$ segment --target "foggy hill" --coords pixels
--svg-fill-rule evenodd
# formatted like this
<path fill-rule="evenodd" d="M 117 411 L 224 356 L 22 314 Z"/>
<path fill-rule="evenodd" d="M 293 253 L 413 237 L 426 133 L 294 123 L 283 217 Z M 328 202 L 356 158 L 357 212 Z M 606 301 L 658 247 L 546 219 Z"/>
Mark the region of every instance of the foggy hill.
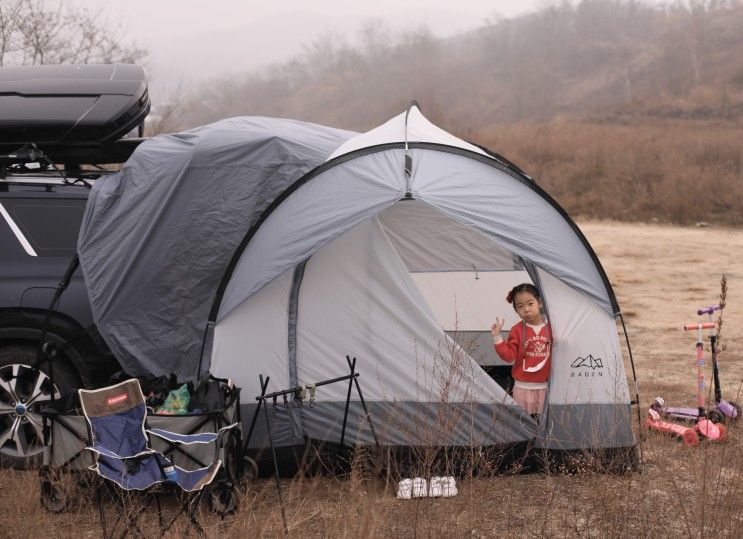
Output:
<path fill-rule="evenodd" d="M 358 45 L 351 45 L 329 36 L 311 43 L 293 60 L 239 76 L 208 82 L 187 98 L 194 106 L 179 106 L 178 118 L 170 118 L 171 128 L 188 127 L 235 115 L 258 115 L 288 117 L 359 130 L 368 129 L 404 109 L 412 98 L 419 100 L 426 115 L 462 135 L 487 129 L 495 124 L 550 121 L 559 118 L 590 118 L 613 121 L 636 117 L 731 119 L 743 117 L 743 4 L 737 0 L 686 2 L 663 7 L 627 0 L 585 0 L 574 5 L 566 3 L 512 19 L 484 21 L 482 27 L 444 40 L 421 28 L 398 34 L 372 22 L 360 29 Z"/>

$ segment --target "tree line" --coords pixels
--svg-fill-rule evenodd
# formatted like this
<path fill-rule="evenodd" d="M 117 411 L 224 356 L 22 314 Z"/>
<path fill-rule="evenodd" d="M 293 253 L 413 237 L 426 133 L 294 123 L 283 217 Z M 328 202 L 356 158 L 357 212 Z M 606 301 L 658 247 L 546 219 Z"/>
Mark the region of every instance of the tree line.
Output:
<path fill-rule="evenodd" d="M 577 3 L 565 1 L 516 18 L 485 20 L 480 28 L 449 38 L 438 38 L 425 28 L 417 27 L 396 34 L 376 21 L 361 26 L 355 43 L 335 36 L 324 36 L 306 46 L 304 52 L 292 60 L 260 70 L 206 83 L 180 99 L 192 102 L 178 118 L 179 127 L 193 126 L 235 115 L 260 115 L 289 117 L 363 131 L 405 108 L 412 98 L 420 102 L 429 117 L 456 126 L 460 132 L 486 129 L 498 123 L 548 121 L 558 118 L 611 113 L 733 115 L 743 114 L 743 4 L 738 0 L 692 0 L 659 6 L 635 0 L 583 0 Z"/>

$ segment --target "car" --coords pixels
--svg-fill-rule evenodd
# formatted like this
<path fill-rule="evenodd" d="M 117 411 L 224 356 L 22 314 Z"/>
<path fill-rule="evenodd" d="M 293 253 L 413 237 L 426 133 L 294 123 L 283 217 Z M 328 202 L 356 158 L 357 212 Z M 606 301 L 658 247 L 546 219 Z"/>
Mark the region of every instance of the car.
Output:
<path fill-rule="evenodd" d="M 39 407 L 54 396 L 62 396 L 81 387 L 95 387 L 121 368 L 95 328 L 81 270 L 77 267 L 58 305 L 50 310 L 50 305 L 75 254 L 77 237 L 91 186 L 103 176 L 114 172 L 142 140 L 143 123 L 150 107 L 144 70 L 136 65 L 118 64 L 110 65 L 0 67 L 0 465 L 24 468 L 40 463 L 43 438 Z M 53 373 L 41 344 L 50 343 L 55 348 Z"/>

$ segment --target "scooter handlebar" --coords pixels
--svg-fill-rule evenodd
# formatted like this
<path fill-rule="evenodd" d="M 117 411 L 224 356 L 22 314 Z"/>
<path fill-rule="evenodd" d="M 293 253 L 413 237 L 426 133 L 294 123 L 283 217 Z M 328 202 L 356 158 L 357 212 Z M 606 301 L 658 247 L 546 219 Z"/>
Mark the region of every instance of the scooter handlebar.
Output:
<path fill-rule="evenodd" d="M 698 315 L 711 314 L 716 311 L 721 309 L 721 307 L 719 304 L 715 305 L 704 307 L 698 309 L 697 312 Z"/>
<path fill-rule="evenodd" d="M 707 322 L 703 323 L 690 323 L 683 326 L 683 331 L 692 331 L 700 329 L 712 329 L 716 328 L 716 323 L 712 322 Z"/>

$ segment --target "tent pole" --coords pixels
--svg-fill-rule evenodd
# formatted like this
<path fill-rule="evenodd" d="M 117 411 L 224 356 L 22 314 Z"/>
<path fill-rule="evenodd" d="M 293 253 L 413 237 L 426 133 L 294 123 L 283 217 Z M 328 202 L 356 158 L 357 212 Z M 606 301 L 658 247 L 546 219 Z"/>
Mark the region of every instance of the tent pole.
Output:
<path fill-rule="evenodd" d="M 200 378 L 203 361 L 203 358 L 207 340 L 209 334 L 213 329 L 214 323 L 210 319 L 207 323 L 202 340 L 202 342 L 199 355 L 199 359 L 196 376 L 197 376 L 197 379 Z"/>
<path fill-rule="evenodd" d="M 552 319 L 550 315 L 548 302 L 544 288 L 536 268 L 532 263 L 520 257 L 518 257 L 534 284 L 541 293 L 543 306 L 550 328 L 550 336 L 554 335 L 552 328 Z M 549 405 L 550 391 L 552 376 L 550 372 L 548 383 L 548 387 L 546 392 L 545 401 L 543 408 L 543 412 L 537 424 L 537 436 L 539 436 L 541 431 L 540 426 L 542 423 L 545 427 L 545 432 L 550 423 L 549 422 L 551 409 Z M 551 353 L 553 342 L 553 338 L 549 344 Z"/>
<path fill-rule="evenodd" d="M 631 364 L 634 383 L 635 385 L 635 400 L 629 404 L 635 404 L 637 407 L 637 412 L 639 441 L 640 461 L 641 465 L 643 462 L 643 447 L 642 422 L 640 408 L 639 386 L 637 378 L 633 356 L 629 339 L 625 323 L 621 311 L 618 315 L 621 322 L 627 346 Z"/>

